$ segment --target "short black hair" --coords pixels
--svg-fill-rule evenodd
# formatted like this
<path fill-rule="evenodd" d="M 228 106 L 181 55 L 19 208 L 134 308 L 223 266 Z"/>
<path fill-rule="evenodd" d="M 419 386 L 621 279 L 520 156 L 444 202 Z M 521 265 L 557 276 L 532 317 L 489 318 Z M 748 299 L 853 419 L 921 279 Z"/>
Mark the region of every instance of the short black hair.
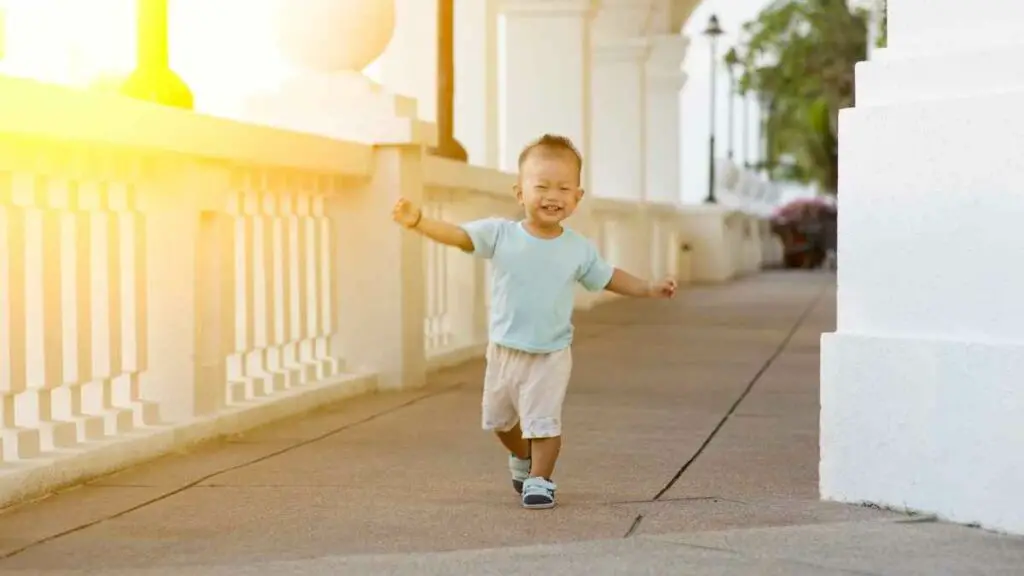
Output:
<path fill-rule="evenodd" d="M 518 159 L 518 167 L 521 169 L 524 163 L 535 150 L 542 149 L 559 152 L 569 152 L 575 157 L 578 167 L 578 180 L 582 181 L 582 177 L 583 159 L 581 154 L 570 138 L 564 136 L 546 133 L 528 144 L 521 152 Z"/>

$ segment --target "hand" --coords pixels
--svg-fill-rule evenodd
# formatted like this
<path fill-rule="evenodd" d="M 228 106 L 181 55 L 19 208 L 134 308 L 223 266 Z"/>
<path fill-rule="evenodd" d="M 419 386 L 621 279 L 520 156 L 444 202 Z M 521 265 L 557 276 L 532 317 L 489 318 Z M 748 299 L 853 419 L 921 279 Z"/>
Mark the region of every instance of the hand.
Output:
<path fill-rule="evenodd" d="M 667 278 L 662 281 L 650 284 L 649 289 L 649 296 L 653 298 L 661 298 L 668 299 L 674 297 L 678 284 L 676 280 L 672 278 Z"/>
<path fill-rule="evenodd" d="M 392 217 L 395 222 L 407 228 L 415 228 L 419 223 L 422 218 L 422 209 L 414 204 L 414 203 L 403 198 L 399 198 L 393 208 Z"/>

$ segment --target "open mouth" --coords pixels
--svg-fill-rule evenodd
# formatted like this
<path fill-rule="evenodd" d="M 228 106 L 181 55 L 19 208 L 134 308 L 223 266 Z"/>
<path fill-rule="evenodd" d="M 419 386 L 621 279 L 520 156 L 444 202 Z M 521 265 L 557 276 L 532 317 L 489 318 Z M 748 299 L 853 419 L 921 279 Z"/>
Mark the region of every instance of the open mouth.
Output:
<path fill-rule="evenodd" d="M 562 213 L 562 208 L 555 206 L 542 206 L 541 211 L 546 214 L 552 215 L 556 215 Z"/>

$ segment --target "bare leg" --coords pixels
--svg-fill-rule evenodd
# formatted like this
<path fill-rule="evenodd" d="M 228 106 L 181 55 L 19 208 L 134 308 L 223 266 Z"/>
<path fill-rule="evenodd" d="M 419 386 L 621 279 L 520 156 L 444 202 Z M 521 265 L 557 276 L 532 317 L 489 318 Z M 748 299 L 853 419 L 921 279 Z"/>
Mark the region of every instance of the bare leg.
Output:
<path fill-rule="evenodd" d="M 506 449 L 520 459 L 525 460 L 531 458 L 531 449 L 530 442 L 522 438 L 522 431 L 518 422 L 512 429 L 506 432 L 495 432 L 498 438 Z"/>
<path fill-rule="evenodd" d="M 556 462 L 560 452 L 561 444 L 561 436 L 549 438 L 539 438 L 531 440 L 532 460 L 530 476 L 535 477 L 542 477 L 550 480 L 553 474 Z"/>

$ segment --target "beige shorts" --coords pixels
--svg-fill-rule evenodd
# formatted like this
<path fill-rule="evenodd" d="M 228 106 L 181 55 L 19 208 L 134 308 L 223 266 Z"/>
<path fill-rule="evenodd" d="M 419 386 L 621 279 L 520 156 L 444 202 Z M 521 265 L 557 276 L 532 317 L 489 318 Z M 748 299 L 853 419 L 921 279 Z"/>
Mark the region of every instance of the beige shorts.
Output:
<path fill-rule="evenodd" d="M 569 348 L 547 354 L 532 354 L 490 343 L 486 352 L 487 365 L 485 373 L 482 406 L 483 429 L 497 431 L 508 431 L 520 422 L 524 438 L 548 438 L 560 436 L 562 408 L 572 370 L 572 356 Z"/>

